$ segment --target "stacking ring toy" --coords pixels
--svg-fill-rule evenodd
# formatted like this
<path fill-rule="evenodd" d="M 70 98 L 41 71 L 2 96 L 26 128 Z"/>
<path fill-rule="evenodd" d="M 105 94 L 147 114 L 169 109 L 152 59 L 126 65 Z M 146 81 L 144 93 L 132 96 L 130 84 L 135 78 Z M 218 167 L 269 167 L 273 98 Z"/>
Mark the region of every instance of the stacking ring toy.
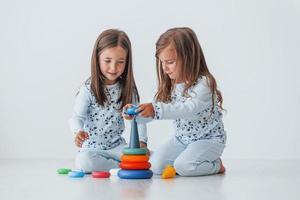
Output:
<path fill-rule="evenodd" d="M 127 155 L 134 155 L 132 154 L 137 155 L 143 155 L 147 154 L 147 152 L 146 148 L 129 148 L 127 147 L 123 149 L 123 153 Z"/>
<path fill-rule="evenodd" d="M 122 155 L 121 157 L 121 161 L 124 162 L 147 162 L 149 160 L 149 156 L 145 155 Z"/>
<path fill-rule="evenodd" d="M 66 168 L 61 168 L 57 170 L 57 173 L 60 174 L 67 174 L 71 171 L 73 170 Z"/>
<path fill-rule="evenodd" d="M 81 171 L 70 171 L 68 174 L 69 177 L 76 178 L 80 178 L 85 176 L 85 173 Z"/>
<path fill-rule="evenodd" d="M 96 171 L 92 172 L 92 177 L 95 178 L 109 178 L 110 177 L 110 173 L 105 171 Z"/>
<path fill-rule="evenodd" d="M 145 170 L 150 168 L 151 166 L 152 165 L 148 162 L 121 162 L 119 165 L 120 168 L 127 170 Z"/>
<path fill-rule="evenodd" d="M 119 170 L 118 175 L 120 178 L 125 179 L 148 179 L 152 177 L 153 176 L 153 172 L 150 170 Z"/>

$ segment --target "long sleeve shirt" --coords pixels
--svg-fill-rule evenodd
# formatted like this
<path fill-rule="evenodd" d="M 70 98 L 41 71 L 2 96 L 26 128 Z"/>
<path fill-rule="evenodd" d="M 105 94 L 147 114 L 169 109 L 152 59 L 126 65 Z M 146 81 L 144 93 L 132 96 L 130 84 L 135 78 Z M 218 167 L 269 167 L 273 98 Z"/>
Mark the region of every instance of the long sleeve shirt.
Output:
<path fill-rule="evenodd" d="M 204 77 L 199 79 L 195 85 L 188 89 L 187 93 L 184 96 L 184 83 L 176 84 L 174 89 L 171 94 L 171 102 L 167 103 L 159 102 L 153 102 L 155 113 L 154 119 L 173 119 L 174 121 L 175 135 L 182 143 L 187 144 L 201 139 L 212 140 L 225 144 L 226 142 L 226 134 L 223 123 L 222 118 L 222 113 L 216 101 L 213 107 L 212 102 L 212 94 L 209 87 L 207 83 L 207 79 Z"/>
<path fill-rule="evenodd" d="M 89 138 L 83 142 L 82 147 L 84 149 L 99 149 L 104 150 L 113 148 L 124 142 L 124 138 L 122 136 L 125 127 L 123 119 L 121 115 L 121 111 L 118 110 L 123 102 L 117 102 L 120 96 L 121 92 L 121 88 L 119 83 L 112 85 L 105 85 L 105 91 L 107 98 L 107 102 L 105 102 L 104 106 L 97 105 L 96 99 L 91 89 L 90 80 L 88 80 L 82 86 L 76 98 L 73 114 L 69 121 L 70 128 L 72 133 L 76 134 L 79 130 L 83 130 L 89 134 Z M 139 123 L 138 126 L 139 137 L 140 141 L 147 142 L 147 132 L 146 125 L 142 123 Z"/>

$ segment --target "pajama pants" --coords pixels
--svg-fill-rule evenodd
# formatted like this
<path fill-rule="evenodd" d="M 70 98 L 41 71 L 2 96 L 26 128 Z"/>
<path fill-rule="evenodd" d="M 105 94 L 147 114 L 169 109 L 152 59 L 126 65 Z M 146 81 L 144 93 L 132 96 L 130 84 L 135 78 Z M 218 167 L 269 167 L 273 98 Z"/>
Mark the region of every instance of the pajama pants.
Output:
<path fill-rule="evenodd" d="M 119 164 L 121 155 L 122 155 L 122 151 L 126 144 L 124 143 L 123 143 L 118 146 L 114 148 L 107 150 L 98 150 L 82 149 L 78 154 L 75 160 L 75 164 L 76 168 L 85 172 L 89 173 L 95 171 L 108 171 L 113 168 L 119 168 Z"/>
<path fill-rule="evenodd" d="M 167 164 L 173 166 L 178 174 L 182 176 L 197 176 L 214 174 L 218 173 L 220 169 L 221 163 L 220 157 L 225 147 L 225 145 L 216 141 L 206 140 L 199 140 L 191 143 L 187 145 L 182 143 L 175 137 L 169 141 L 161 148 L 152 155 L 150 161 L 152 165 L 152 171 L 156 174 L 160 175 Z"/>

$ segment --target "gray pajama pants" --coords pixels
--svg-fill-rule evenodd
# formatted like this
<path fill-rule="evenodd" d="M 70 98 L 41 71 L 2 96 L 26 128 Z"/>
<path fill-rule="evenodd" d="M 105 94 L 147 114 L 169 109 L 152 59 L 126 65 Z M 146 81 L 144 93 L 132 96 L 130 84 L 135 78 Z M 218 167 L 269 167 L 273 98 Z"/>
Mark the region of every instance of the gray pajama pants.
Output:
<path fill-rule="evenodd" d="M 220 157 L 225 147 L 225 145 L 216 141 L 206 140 L 199 140 L 190 144 L 186 145 L 182 143 L 175 137 L 169 141 L 162 147 L 152 155 L 150 161 L 152 165 L 152 171 L 156 174 L 161 174 L 163 170 L 167 164 L 174 166 L 177 173 L 182 176 L 197 176 L 215 174 L 219 172 L 221 162 Z"/>
<path fill-rule="evenodd" d="M 75 165 L 78 170 L 81 170 L 85 172 L 102 171 L 108 171 L 113 168 L 118 168 L 119 166 L 120 158 L 122 154 L 122 151 L 126 144 L 124 143 L 112 149 L 106 150 L 84 150 L 82 149 L 78 154 L 75 160 Z"/>

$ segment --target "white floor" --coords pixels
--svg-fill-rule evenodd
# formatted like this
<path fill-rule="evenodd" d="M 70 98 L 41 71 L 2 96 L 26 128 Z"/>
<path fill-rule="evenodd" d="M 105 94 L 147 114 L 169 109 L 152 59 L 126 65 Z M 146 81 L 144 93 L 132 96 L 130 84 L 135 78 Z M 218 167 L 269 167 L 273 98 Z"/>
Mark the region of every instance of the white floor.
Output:
<path fill-rule="evenodd" d="M 193 199 L 199 199 L 208 200 L 212 199 L 221 200 L 238 200 L 249 199 L 253 200 L 264 199 L 270 199 L 274 200 L 281 199 L 300 200 L 300 161 L 271 161 L 227 160 L 224 161 L 227 171 L 225 175 L 220 175 L 186 178 L 188 177 L 177 177 L 173 179 L 165 180 L 155 175 L 151 180 L 124 180 L 114 177 L 107 179 L 95 179 L 89 176 L 79 179 L 73 179 L 56 173 L 57 168 L 68 167 L 72 168 L 73 164 L 71 160 L 0 160 L 0 200 L 19 199 L 42 200 L 49 199 L 53 200 L 58 199 L 70 199 L 74 200 L 79 199 L 99 199 L 103 200 L 108 199 L 156 199 L 182 199 L 186 200 Z"/>

